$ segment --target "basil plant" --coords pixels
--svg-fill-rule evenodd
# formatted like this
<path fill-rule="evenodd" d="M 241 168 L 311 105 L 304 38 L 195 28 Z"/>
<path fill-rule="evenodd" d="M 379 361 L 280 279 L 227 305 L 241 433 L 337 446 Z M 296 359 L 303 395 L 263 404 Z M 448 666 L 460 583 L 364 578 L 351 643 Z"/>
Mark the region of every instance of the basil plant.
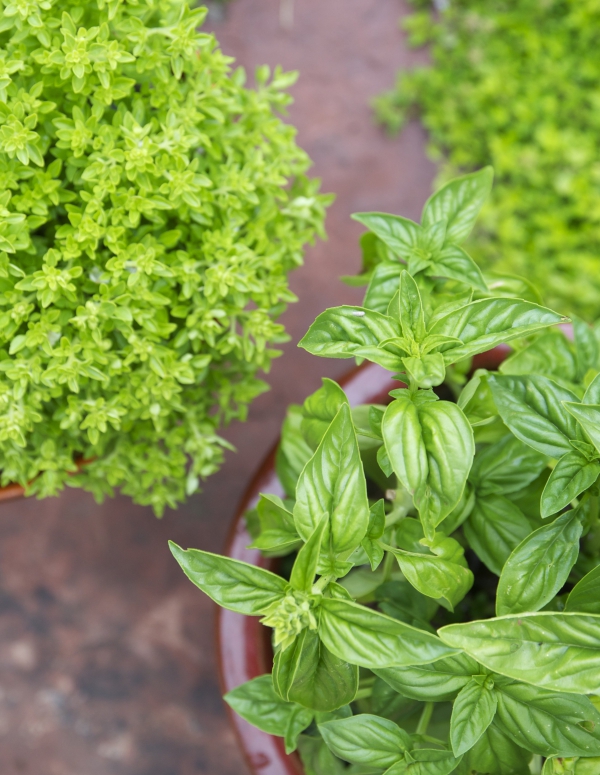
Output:
<path fill-rule="evenodd" d="M 490 169 L 451 181 L 427 201 L 420 225 L 399 216 L 373 213 L 354 216 L 370 229 L 362 247 L 385 253 L 372 272 L 363 307 L 341 306 L 321 313 L 299 345 L 322 357 L 367 359 L 391 371 L 399 382 L 388 404 L 351 407 L 343 389 L 329 379 L 299 407 L 291 407 L 284 425 L 276 466 L 287 498 L 264 494 L 247 520 L 257 548 L 279 559 L 279 574 L 209 552 L 170 546 L 188 578 L 221 606 L 260 619 L 273 632 L 273 671 L 231 691 L 225 698 L 240 715 L 267 732 L 284 737 L 288 753 L 299 748 L 307 775 L 449 775 L 600 774 L 600 421 L 600 348 L 593 328 L 575 319 L 571 339 L 557 326 L 567 319 L 533 301 L 529 284 L 514 277 L 496 283 L 484 278 L 462 246 L 492 185 Z M 511 341 L 511 354 L 496 372 L 473 368 L 472 356 Z"/>

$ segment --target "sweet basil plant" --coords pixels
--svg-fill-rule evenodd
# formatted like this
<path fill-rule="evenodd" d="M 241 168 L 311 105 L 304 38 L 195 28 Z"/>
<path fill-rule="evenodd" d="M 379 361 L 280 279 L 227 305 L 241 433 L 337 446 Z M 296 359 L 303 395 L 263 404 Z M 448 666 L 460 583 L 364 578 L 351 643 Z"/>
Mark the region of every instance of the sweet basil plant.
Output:
<path fill-rule="evenodd" d="M 576 319 L 570 329 L 564 317 L 528 298 L 532 288 L 524 281 L 486 282 L 462 246 L 489 191 L 492 170 L 487 169 L 449 182 L 426 202 L 420 225 L 399 216 L 373 213 L 354 216 L 371 230 L 362 245 L 385 255 L 370 276 L 364 307 L 341 306 L 321 313 L 299 345 L 322 357 L 365 359 L 390 370 L 398 382 L 387 403 L 352 407 L 342 388 L 329 379 L 301 406 L 291 407 L 283 429 L 276 467 L 287 497 L 264 494 L 248 520 L 256 547 L 276 558 L 278 573 L 202 551 L 171 546 L 174 556 L 190 579 L 222 607 L 261 619 L 273 631 L 273 671 L 231 691 L 225 699 L 244 718 L 269 733 L 282 736 L 289 753 L 298 747 L 307 775 L 450 775 L 591 775 L 600 773 L 600 390 L 600 347 L 593 328 Z M 473 357 L 510 342 L 510 354 L 496 371 L 479 368 Z"/>
<path fill-rule="evenodd" d="M 295 130 L 277 116 L 291 100 L 285 90 L 297 75 L 258 67 L 255 90 L 245 87 L 245 73 L 221 52 L 213 35 L 197 31 L 206 16 L 206 7 L 191 8 L 182 0 L 0 0 L 0 477 L 2 485 L 17 481 L 39 496 L 56 494 L 66 483 L 90 489 L 99 500 L 117 488 L 160 513 L 197 489 L 201 480 L 220 467 L 226 442 L 219 436 L 220 426 L 234 418 L 244 419 L 248 403 L 267 387 L 257 374 L 267 370 L 286 332 L 276 318 L 294 297 L 287 285 L 287 273 L 302 262 L 303 246 L 321 231 L 327 197 L 318 194 L 318 181 L 304 177 L 310 160 L 294 141 Z M 78 474 L 77 459 L 88 461 Z"/>

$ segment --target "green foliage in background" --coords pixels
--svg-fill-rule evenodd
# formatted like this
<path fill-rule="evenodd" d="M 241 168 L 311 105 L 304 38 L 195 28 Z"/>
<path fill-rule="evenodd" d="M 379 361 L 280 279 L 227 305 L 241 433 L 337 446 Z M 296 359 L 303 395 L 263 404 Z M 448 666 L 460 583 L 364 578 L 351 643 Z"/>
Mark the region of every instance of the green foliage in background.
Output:
<path fill-rule="evenodd" d="M 276 116 L 291 100 L 284 90 L 294 82 L 296 74 L 258 68 L 256 90 L 246 89 L 244 70 L 234 70 L 212 35 L 197 32 L 207 11 L 173 0 L 91 0 L 0 0 L 0 464 L 2 485 L 15 480 L 42 496 L 56 493 L 65 483 L 83 486 L 100 498 L 118 488 L 160 513 L 197 488 L 199 480 L 217 469 L 226 443 L 216 435 L 221 423 L 245 416 L 248 402 L 267 387 L 257 376 L 278 352 L 269 346 L 285 339 L 284 329 L 274 320 L 294 297 L 287 285 L 287 272 L 302 263 L 303 246 L 322 230 L 326 197 L 318 194 L 318 181 L 304 177 L 310 161 L 294 142 L 295 131 Z M 76 458 L 93 460 L 76 475 Z"/>
<path fill-rule="evenodd" d="M 468 246 L 480 266 L 523 275 L 538 285 L 546 303 L 593 318 L 600 314 L 600 63 L 597 51 L 597 30 L 600 23 L 600 3 L 593 0 L 450 0 L 439 13 L 426 0 L 412 1 L 418 9 L 403 22 L 412 46 L 430 45 L 431 66 L 400 72 L 395 88 L 375 101 L 377 117 L 392 131 L 398 131 L 411 116 L 419 116 L 429 133 L 432 157 L 441 161 L 441 179 L 491 163 L 497 176 L 493 195 Z"/>

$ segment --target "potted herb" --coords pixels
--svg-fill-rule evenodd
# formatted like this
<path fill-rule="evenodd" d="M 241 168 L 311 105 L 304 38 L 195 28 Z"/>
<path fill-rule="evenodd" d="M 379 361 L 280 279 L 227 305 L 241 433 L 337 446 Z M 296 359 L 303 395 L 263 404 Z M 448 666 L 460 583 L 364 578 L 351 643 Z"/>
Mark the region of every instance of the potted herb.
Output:
<path fill-rule="evenodd" d="M 287 285 L 287 272 L 302 262 L 303 245 L 322 232 L 324 209 L 329 199 L 317 193 L 319 183 L 304 176 L 310 161 L 294 142 L 294 129 L 275 116 L 291 101 L 285 90 L 296 76 L 259 67 L 256 90 L 246 89 L 244 69 L 231 70 L 231 59 L 223 55 L 212 35 L 197 32 L 207 11 L 178 1 L 131 3 L 58 1 L 34 4 L 5 3 L 0 24 L 0 439 L 1 484 L 16 482 L 40 496 L 56 494 L 66 483 L 87 488 L 99 499 L 119 488 L 139 503 L 152 505 L 158 514 L 198 488 L 199 480 L 219 468 L 226 443 L 217 433 L 222 424 L 245 416 L 248 403 L 267 386 L 256 374 L 267 369 L 286 333 L 275 319 L 294 297 Z M 79 460 L 89 461 L 77 474 Z"/>
<path fill-rule="evenodd" d="M 319 315 L 300 345 L 324 357 L 362 357 L 389 370 L 398 381 L 390 402 L 351 408 L 345 391 L 330 380 L 287 417 L 276 466 L 286 496 L 263 495 L 250 522 L 257 547 L 280 558 L 278 573 L 230 558 L 172 545 L 173 554 L 190 579 L 225 609 L 257 618 L 272 630 L 273 670 L 227 693 L 227 702 L 250 723 L 283 738 L 287 752 L 299 747 L 307 775 L 349 772 L 427 775 L 516 775 L 597 772 L 600 765 L 600 651 L 598 477 L 600 470 L 600 385 L 598 346 L 590 328 L 576 323 L 573 343 L 554 328 L 566 318 L 534 302 L 488 291 L 459 244 L 466 237 L 489 190 L 490 172 L 486 170 L 450 182 L 426 202 L 421 225 L 393 215 L 357 215 L 385 245 L 390 277 L 395 263 L 397 290 L 374 271 L 365 300 L 389 298 L 385 314 L 368 306 L 334 308 Z M 468 368 L 467 360 L 510 340 L 516 349 L 497 371 Z M 450 255 L 464 268 L 462 283 L 456 265 L 444 276 Z M 573 369 L 559 371 L 571 357 Z"/>

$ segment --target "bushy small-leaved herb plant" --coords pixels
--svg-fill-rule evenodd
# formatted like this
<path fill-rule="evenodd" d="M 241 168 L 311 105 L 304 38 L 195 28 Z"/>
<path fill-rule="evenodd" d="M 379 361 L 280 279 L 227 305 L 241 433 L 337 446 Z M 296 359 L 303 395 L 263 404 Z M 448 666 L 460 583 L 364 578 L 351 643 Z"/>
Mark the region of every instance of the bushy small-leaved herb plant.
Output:
<path fill-rule="evenodd" d="M 287 498 L 264 494 L 249 521 L 258 548 L 281 558 L 278 574 L 218 555 L 171 546 L 187 577 L 223 607 L 256 617 L 273 630 L 273 671 L 233 690 L 225 698 L 239 714 L 265 731 L 284 737 L 287 751 L 299 748 L 307 775 L 596 775 L 600 770 L 600 376 L 600 346 L 592 328 L 576 319 L 573 340 L 556 327 L 566 319 L 533 301 L 508 295 L 506 287 L 488 289 L 460 244 L 466 238 L 489 191 L 491 172 L 486 170 L 450 182 L 427 201 L 420 225 L 398 216 L 375 213 L 356 215 L 386 245 L 387 276 L 373 275 L 363 307 L 341 306 L 321 313 L 299 345 L 323 357 L 367 359 L 392 371 L 399 382 L 387 405 L 351 407 L 343 390 L 330 380 L 287 416 L 276 465 Z M 513 350 L 498 371 L 469 368 L 471 357 L 509 341 Z"/>
<path fill-rule="evenodd" d="M 66 483 L 87 488 L 100 498 L 118 488 L 159 513 L 196 489 L 199 481 L 219 467 L 225 443 L 217 434 L 220 424 L 245 416 L 248 403 L 267 387 L 256 373 L 267 369 L 286 333 L 275 318 L 294 297 L 287 285 L 287 272 L 302 262 L 303 246 L 321 231 L 327 197 L 318 194 L 318 181 L 303 176 L 310 162 L 294 141 L 295 130 L 276 116 L 291 100 L 283 90 L 295 81 L 295 74 L 258 68 L 256 90 L 246 88 L 244 70 L 233 70 L 211 35 L 197 32 L 207 11 L 176 0 L 0 0 L 0 467 L 2 483 L 19 482 L 41 496 L 54 494 Z M 77 458 L 89 461 L 77 475 Z"/>
<path fill-rule="evenodd" d="M 596 30 L 600 22 L 600 7 L 595 0 L 456 0 L 447 2 L 412 0 L 415 9 L 403 22 L 412 46 L 427 45 L 432 64 L 399 72 L 396 86 L 375 101 L 377 117 L 395 132 L 411 117 L 418 116 L 429 133 L 431 155 L 441 163 L 441 179 L 489 164 L 494 165 L 498 182 L 469 244 L 480 266 L 524 275 L 537 284 L 547 302 L 569 313 L 600 316 L 600 173 L 598 138 L 600 130 L 600 61 L 596 55 Z"/>

